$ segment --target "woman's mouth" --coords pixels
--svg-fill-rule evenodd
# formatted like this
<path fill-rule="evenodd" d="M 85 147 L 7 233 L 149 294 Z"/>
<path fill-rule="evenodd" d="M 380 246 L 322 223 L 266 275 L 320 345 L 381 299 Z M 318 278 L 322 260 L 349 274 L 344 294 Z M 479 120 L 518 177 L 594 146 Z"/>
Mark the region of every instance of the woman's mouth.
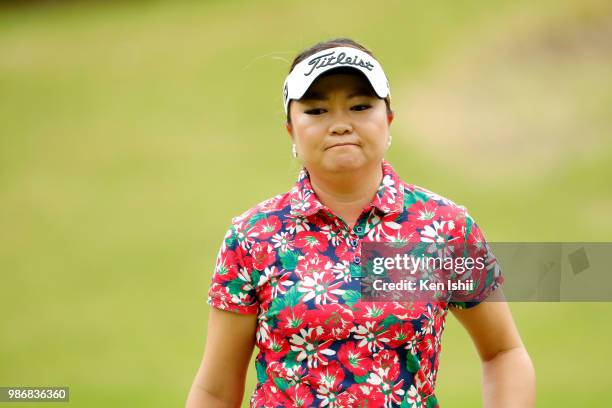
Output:
<path fill-rule="evenodd" d="M 338 147 L 351 146 L 360 146 L 356 143 L 337 143 L 339 144 L 335 144 L 327 148 L 326 150 Z"/>

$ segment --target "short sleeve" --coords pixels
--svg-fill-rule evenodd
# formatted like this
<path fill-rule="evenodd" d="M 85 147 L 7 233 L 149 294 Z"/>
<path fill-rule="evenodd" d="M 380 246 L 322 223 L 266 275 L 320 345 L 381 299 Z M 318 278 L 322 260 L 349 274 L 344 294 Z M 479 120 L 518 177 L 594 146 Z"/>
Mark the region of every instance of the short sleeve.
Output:
<path fill-rule="evenodd" d="M 463 287 L 470 287 L 471 289 L 461 289 L 453 291 L 448 305 L 462 309 L 466 309 L 471 308 L 481 303 L 496 289 L 501 286 L 504 280 L 500 266 L 481 230 L 469 214 L 466 211 L 464 241 L 461 250 L 465 265 L 470 267 L 464 267 L 462 273 L 458 273 L 455 281 L 470 284 Z"/>
<path fill-rule="evenodd" d="M 252 280 L 252 267 L 249 267 L 249 263 L 244 261 L 244 249 L 241 245 L 238 230 L 239 226 L 233 223 L 226 233 L 217 256 L 211 284 L 208 293 L 207 303 L 216 308 L 243 314 L 257 314 L 259 306 L 256 295 L 255 285 Z"/>

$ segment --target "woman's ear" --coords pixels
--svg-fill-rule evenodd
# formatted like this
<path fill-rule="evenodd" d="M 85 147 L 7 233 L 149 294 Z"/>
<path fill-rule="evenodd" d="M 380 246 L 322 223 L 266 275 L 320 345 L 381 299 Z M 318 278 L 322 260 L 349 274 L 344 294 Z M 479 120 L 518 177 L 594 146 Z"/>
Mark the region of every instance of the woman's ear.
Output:
<path fill-rule="evenodd" d="M 292 130 L 292 126 L 291 123 L 287 122 L 286 123 L 286 128 L 290 136 L 293 138 Z"/>
<path fill-rule="evenodd" d="M 387 114 L 388 125 L 390 125 L 392 122 L 394 118 L 394 111 L 393 113 L 392 111 Z"/>

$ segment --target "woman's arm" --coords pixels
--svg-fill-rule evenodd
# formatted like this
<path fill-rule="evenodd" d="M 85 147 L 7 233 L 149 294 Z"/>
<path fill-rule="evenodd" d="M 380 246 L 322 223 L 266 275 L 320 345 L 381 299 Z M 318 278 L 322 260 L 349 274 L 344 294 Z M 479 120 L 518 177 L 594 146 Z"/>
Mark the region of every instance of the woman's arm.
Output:
<path fill-rule="evenodd" d="M 494 296 L 499 301 L 487 301 L 468 309 L 449 308 L 453 314 L 468 332 L 473 341 L 482 362 L 483 404 L 484 408 L 530 408 L 535 406 L 535 370 L 514 323 L 508 304 L 503 299 L 500 287 L 490 295 L 492 300 Z"/>
<path fill-rule="evenodd" d="M 240 407 L 243 399 L 245 379 L 254 346 L 257 318 L 255 314 L 240 314 L 226 311 L 211 307 L 209 315 L 207 335 L 204 356 L 191 388 L 186 404 L 186 408 L 233 408 Z"/>

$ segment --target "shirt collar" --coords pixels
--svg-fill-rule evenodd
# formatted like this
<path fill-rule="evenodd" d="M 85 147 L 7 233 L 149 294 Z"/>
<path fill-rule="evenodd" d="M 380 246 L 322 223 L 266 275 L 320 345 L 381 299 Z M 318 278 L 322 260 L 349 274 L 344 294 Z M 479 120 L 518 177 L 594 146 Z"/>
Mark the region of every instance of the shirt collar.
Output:
<path fill-rule="evenodd" d="M 401 213 L 404 208 L 404 192 L 401 181 L 393 168 L 384 158 L 381 163 L 383 176 L 376 194 L 368 206 L 376 208 L 385 214 L 394 214 Z M 306 169 L 302 168 L 295 184 L 289 193 L 290 202 L 292 215 L 307 217 L 328 208 L 319 201 L 312 187 L 309 175 Z"/>

